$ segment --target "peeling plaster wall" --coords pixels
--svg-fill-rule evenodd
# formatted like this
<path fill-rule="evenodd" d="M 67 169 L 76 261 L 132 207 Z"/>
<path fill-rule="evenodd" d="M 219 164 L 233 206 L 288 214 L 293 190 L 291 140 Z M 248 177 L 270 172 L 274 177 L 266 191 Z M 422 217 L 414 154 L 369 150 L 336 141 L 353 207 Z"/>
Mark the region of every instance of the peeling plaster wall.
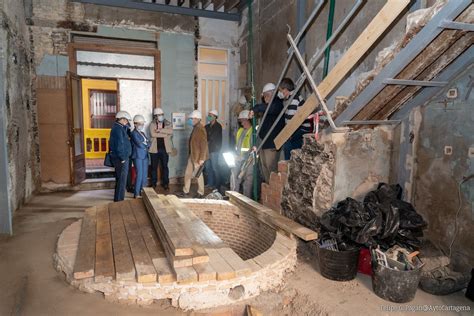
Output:
<path fill-rule="evenodd" d="M 415 151 L 414 163 L 416 163 L 415 175 L 413 179 L 407 179 L 406 185 L 413 188 L 413 198 L 415 207 L 425 218 L 428 222 L 427 237 L 440 246 L 448 253 L 449 246 L 455 234 L 455 222 L 456 214 L 459 209 L 458 224 L 458 231 L 453 248 L 453 255 L 454 263 L 460 267 L 474 267 L 474 178 L 460 185 L 461 180 L 474 174 L 474 94 L 471 90 L 473 86 L 472 64 L 466 71 L 428 102 L 414 111 L 419 113 L 420 125 L 418 140 Z M 457 99 L 446 99 L 446 90 L 457 87 L 458 95 Z M 460 187 L 461 203 L 459 201 L 459 189 Z M 452 154 L 446 146 L 451 146 Z"/>
<path fill-rule="evenodd" d="M 286 36 L 289 25 L 293 38 L 297 33 L 297 0 L 263 0 L 253 2 L 254 18 L 254 47 L 255 87 L 258 94 L 265 82 L 276 82 L 282 70 L 287 57 L 288 46 Z M 373 68 L 378 52 L 390 45 L 405 34 L 406 18 L 407 11 L 419 8 L 419 4 L 415 0 L 411 6 L 398 18 L 384 35 L 372 48 L 362 61 L 357 65 L 346 79 L 328 99 L 328 106 L 333 109 L 335 101 L 335 96 L 348 96 L 354 91 L 359 77 Z M 366 1 L 359 10 L 331 48 L 329 67 L 329 72 L 384 5 L 386 1 Z M 307 61 L 316 52 L 322 48 L 326 40 L 326 36 L 329 7 L 329 1 L 326 1 L 322 9 L 303 38 Z M 247 83 L 247 70 L 248 8 L 242 12 L 242 21 L 239 29 L 240 35 L 241 61 L 239 82 L 242 87 Z M 353 6 L 355 1 L 336 1 L 333 29 L 334 31 Z M 302 72 L 294 58 L 286 75 L 296 80 Z M 324 57 L 315 69 L 313 77 L 317 83 L 321 82 L 324 62 Z M 308 17 L 318 1 L 306 1 L 306 8 L 305 17 Z M 304 24 L 305 20 L 299 24 Z"/>
<path fill-rule="evenodd" d="M 38 187 L 39 179 L 39 158 L 38 131 L 36 117 L 36 108 L 32 98 L 31 80 L 34 70 L 32 66 L 32 54 L 29 31 L 25 21 L 25 9 L 22 1 L 4 0 L 1 4 L 0 18 L 2 21 L 0 31 L 1 50 L 2 60 L 0 71 L 0 75 L 3 79 L 2 83 L 2 114 L 1 118 L 6 129 L 6 150 L 8 162 L 8 173 L 7 188 L 0 188 L 8 192 L 9 207 L 12 212 L 24 203 Z"/>

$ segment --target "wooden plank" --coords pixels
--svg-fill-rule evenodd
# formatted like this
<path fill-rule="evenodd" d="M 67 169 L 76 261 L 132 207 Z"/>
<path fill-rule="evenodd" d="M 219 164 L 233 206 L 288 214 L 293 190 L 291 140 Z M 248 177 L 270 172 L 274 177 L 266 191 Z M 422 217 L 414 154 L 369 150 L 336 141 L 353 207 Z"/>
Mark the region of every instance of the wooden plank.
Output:
<path fill-rule="evenodd" d="M 155 231 L 158 236 L 167 258 L 173 268 L 192 266 L 192 256 L 175 256 L 169 245 L 160 225 L 158 220 L 154 217 L 150 216 L 151 221 L 154 227 L 155 227 Z M 144 199 L 143 199 L 146 206 L 149 200 Z M 147 210 L 148 212 L 151 206 L 147 206 Z"/>
<path fill-rule="evenodd" d="M 226 194 L 230 198 L 231 202 L 233 202 L 243 206 L 248 209 L 253 211 L 257 216 L 258 218 L 267 223 L 270 223 L 284 230 L 289 233 L 293 234 L 306 241 L 314 240 L 318 237 L 317 233 L 312 230 L 297 223 L 273 210 L 260 204 L 237 192 L 233 191 L 227 191 Z"/>
<path fill-rule="evenodd" d="M 389 0 L 359 36 L 335 66 L 320 84 L 318 89 L 323 99 L 327 97 L 339 84 L 352 69 L 369 50 L 373 45 L 385 31 L 405 9 L 411 0 Z M 301 108 L 300 107 L 294 117 L 287 123 L 285 127 L 277 136 L 274 141 L 277 149 L 280 149 L 288 139 L 301 125 L 304 121 L 316 108 L 319 104 L 316 94 L 312 93 Z"/>
<path fill-rule="evenodd" d="M 82 222 L 81 230 L 76 258 L 74 266 L 73 274 L 75 279 L 82 279 L 92 277 L 94 276 L 95 258 L 96 236 L 96 206 L 85 210 L 84 215 Z"/>
<path fill-rule="evenodd" d="M 282 255 L 270 248 L 268 250 L 254 258 L 253 259 L 257 264 L 263 268 L 267 267 L 282 259 L 283 257 Z"/>
<path fill-rule="evenodd" d="M 166 255 L 161 243 L 157 237 L 150 219 L 147 213 L 142 200 L 136 199 L 138 200 L 130 201 L 133 211 L 141 232 L 144 241 L 156 272 L 158 281 L 160 284 L 176 282 L 176 277 L 166 257 Z"/>
<path fill-rule="evenodd" d="M 181 284 L 186 284 L 199 281 L 198 280 L 198 275 L 196 271 L 193 267 L 182 267 L 178 268 L 175 268 L 176 278 L 177 278 L 177 282 Z"/>
<path fill-rule="evenodd" d="M 219 251 L 217 249 L 207 248 L 206 250 L 209 255 L 210 259 L 209 263 L 211 266 L 216 272 L 216 276 L 217 280 L 226 280 L 231 279 L 236 277 L 236 275 L 235 270 L 231 267 L 229 263 L 228 264 L 217 251 Z"/>
<path fill-rule="evenodd" d="M 111 230 L 113 250 L 115 265 L 115 277 L 117 281 L 135 281 L 136 272 L 130 248 L 121 213 L 121 202 L 118 202 L 109 204 L 109 211 Z"/>
<path fill-rule="evenodd" d="M 230 265 L 235 272 L 237 277 L 250 275 L 249 274 L 252 272 L 251 267 L 230 248 L 220 248 L 222 249 L 217 249 L 217 251 L 222 258 Z"/>
<path fill-rule="evenodd" d="M 143 283 L 156 282 L 157 278 L 156 272 L 144 241 L 142 237 L 140 229 L 136 221 L 132 207 L 129 201 L 121 202 L 122 205 L 121 210 L 122 216 L 130 247 L 135 267 L 137 279 L 138 283 Z"/>
<path fill-rule="evenodd" d="M 248 263 L 246 264 L 249 265 L 252 270 L 252 272 L 254 272 L 259 271 L 262 267 L 257 264 L 253 259 L 249 259 L 244 262 Z"/>
<path fill-rule="evenodd" d="M 96 243 L 95 276 L 95 280 L 100 282 L 112 280 L 115 275 L 115 269 L 113 253 L 111 231 L 108 204 L 97 206 L 96 219 L 97 217 L 96 232 Z"/>
<path fill-rule="evenodd" d="M 202 263 L 193 265 L 193 267 L 197 273 L 198 275 L 198 281 L 200 282 L 216 280 L 217 274 L 209 262 L 207 263 Z"/>
<path fill-rule="evenodd" d="M 144 194 L 143 199 L 148 212 L 151 218 L 157 220 L 155 228 L 162 231 L 163 238 L 163 242 L 167 241 L 170 249 L 174 256 L 187 256 L 193 254 L 192 244 L 177 222 L 178 216 L 174 211 L 166 207 L 165 202 L 167 201 L 160 201 L 160 198 L 152 188 L 144 188 Z"/>

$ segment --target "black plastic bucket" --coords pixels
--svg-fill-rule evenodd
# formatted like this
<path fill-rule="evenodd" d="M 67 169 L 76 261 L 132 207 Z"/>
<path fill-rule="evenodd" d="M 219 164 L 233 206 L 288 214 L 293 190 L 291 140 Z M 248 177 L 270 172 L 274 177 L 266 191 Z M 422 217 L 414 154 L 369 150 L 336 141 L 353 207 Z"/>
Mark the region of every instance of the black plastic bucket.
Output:
<path fill-rule="evenodd" d="M 356 248 L 350 250 L 342 251 L 337 251 L 321 248 L 319 244 L 317 243 L 318 254 L 320 273 L 326 278 L 337 281 L 348 281 L 354 279 L 357 273 L 358 262 L 360 249 Z"/>
<path fill-rule="evenodd" d="M 413 270 L 409 270 L 405 271 L 397 270 L 381 265 L 376 262 L 372 262 L 373 269 L 372 280 L 372 286 L 376 295 L 388 301 L 399 303 L 404 303 L 412 301 L 414 299 L 419 283 L 421 275 L 421 269 L 417 268 Z"/>

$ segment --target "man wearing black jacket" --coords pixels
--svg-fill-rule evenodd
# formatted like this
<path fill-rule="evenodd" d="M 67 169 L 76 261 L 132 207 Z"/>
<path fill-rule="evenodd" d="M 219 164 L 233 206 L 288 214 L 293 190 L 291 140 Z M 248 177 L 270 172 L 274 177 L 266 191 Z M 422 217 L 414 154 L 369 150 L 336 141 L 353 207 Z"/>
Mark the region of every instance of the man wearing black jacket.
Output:
<path fill-rule="evenodd" d="M 205 127 L 207 135 L 208 146 L 209 154 L 209 158 L 206 162 L 205 166 L 207 174 L 207 185 L 212 188 L 220 189 L 221 180 L 220 182 L 219 160 L 222 144 L 222 126 L 217 120 L 218 116 L 218 112 L 215 110 L 211 110 L 208 115 L 207 119 L 208 123 Z"/>
<path fill-rule="evenodd" d="M 276 149 L 274 142 L 275 138 L 285 126 L 284 119 L 282 116 L 277 124 L 270 134 L 270 135 L 263 145 L 260 154 L 260 159 L 262 172 L 265 182 L 269 184 L 269 180 L 271 172 L 276 172 L 278 168 L 278 162 L 280 154 L 280 151 Z M 264 121 L 260 123 L 258 130 L 258 136 L 262 141 L 269 132 L 271 127 L 276 120 L 278 116 L 283 109 L 283 102 L 280 98 L 275 97 L 269 109 L 266 117 Z M 265 112 L 272 95 L 276 87 L 273 83 L 267 83 L 263 89 L 262 95 L 263 103 L 256 105 L 253 110 L 256 115 L 262 114 Z"/>

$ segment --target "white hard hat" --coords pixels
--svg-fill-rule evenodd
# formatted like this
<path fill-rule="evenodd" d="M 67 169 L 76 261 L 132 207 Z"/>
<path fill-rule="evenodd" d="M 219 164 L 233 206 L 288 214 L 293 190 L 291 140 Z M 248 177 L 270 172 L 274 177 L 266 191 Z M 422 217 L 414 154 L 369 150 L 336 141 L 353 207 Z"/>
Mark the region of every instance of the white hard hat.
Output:
<path fill-rule="evenodd" d="M 243 95 L 241 95 L 240 99 L 239 97 L 239 102 L 241 105 L 245 105 L 247 102 L 246 97 Z"/>
<path fill-rule="evenodd" d="M 135 115 L 133 119 L 133 122 L 136 123 L 145 123 L 146 120 L 145 119 L 142 115 Z"/>
<path fill-rule="evenodd" d="M 202 119 L 202 115 L 200 111 L 196 110 L 194 110 L 194 111 L 190 113 L 189 118 Z"/>
<path fill-rule="evenodd" d="M 239 119 L 249 119 L 250 113 L 250 111 L 248 110 L 244 110 L 240 112 L 238 118 Z"/>
<path fill-rule="evenodd" d="M 218 117 L 218 111 L 216 110 L 212 110 L 208 112 L 210 113 L 208 114 L 211 114 L 217 117 Z"/>
<path fill-rule="evenodd" d="M 158 108 L 154 108 L 153 113 L 153 115 L 163 115 L 164 113 L 162 109 L 163 108 L 156 107 Z"/>
<path fill-rule="evenodd" d="M 264 85 L 262 93 L 269 92 L 267 91 L 272 91 L 276 89 L 276 86 L 272 83 L 268 83 Z"/>
<path fill-rule="evenodd" d="M 120 119 L 124 118 L 128 120 L 129 121 L 131 121 L 132 120 L 130 114 L 126 111 L 121 111 L 117 112 L 115 117 L 116 119 Z"/>

